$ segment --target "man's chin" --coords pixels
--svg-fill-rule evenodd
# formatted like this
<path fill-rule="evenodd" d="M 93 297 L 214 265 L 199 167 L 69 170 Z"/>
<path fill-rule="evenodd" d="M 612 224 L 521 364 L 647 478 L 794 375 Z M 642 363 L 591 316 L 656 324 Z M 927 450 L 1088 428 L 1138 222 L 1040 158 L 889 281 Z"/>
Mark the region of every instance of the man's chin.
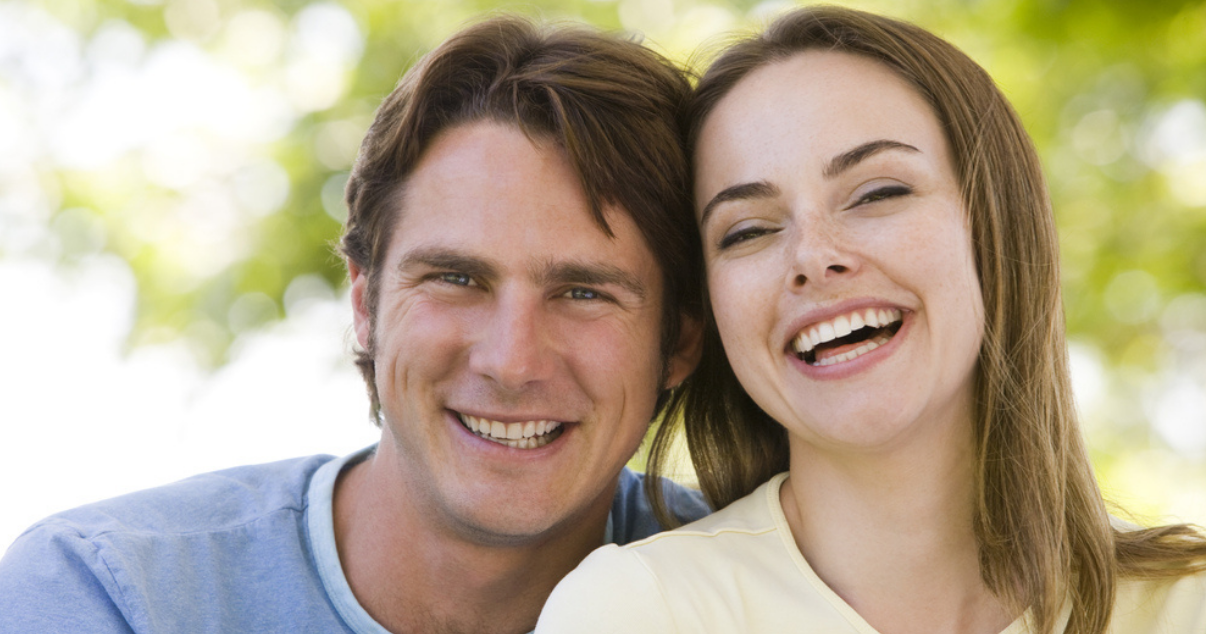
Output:
<path fill-rule="evenodd" d="M 550 504 L 546 506 L 529 503 L 525 505 L 523 499 L 515 499 L 512 503 L 479 505 L 460 514 L 454 529 L 462 539 L 488 547 L 499 548 L 518 548 L 538 546 L 579 533 L 593 533 L 596 529 L 602 539 L 610 506 L 610 498 L 601 512 L 594 509 L 599 505 L 588 505 L 578 508 L 567 508 L 562 505 Z"/>
<path fill-rule="evenodd" d="M 520 516 L 511 513 L 504 517 L 493 516 L 485 517 L 479 516 L 462 520 L 456 529 L 461 538 L 469 542 L 492 548 L 520 548 L 537 546 L 547 542 L 557 534 L 564 523 L 538 517 Z"/>

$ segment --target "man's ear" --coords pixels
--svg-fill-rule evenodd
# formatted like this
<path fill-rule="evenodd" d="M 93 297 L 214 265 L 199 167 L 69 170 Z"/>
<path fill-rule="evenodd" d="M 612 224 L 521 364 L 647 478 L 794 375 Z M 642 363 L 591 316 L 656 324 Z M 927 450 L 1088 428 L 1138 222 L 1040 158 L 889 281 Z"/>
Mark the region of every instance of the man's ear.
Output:
<path fill-rule="evenodd" d="M 680 319 L 680 327 L 678 340 L 667 362 L 666 384 L 662 388 L 669 389 L 676 387 L 694 371 L 700 360 L 702 352 L 703 325 L 702 321 L 684 314 Z"/>
<path fill-rule="evenodd" d="M 362 349 L 368 351 L 372 324 L 371 314 L 366 302 L 366 293 L 368 286 L 368 275 L 357 265 L 348 259 L 348 267 L 351 289 L 350 293 L 353 311 L 354 325 L 357 341 Z"/>

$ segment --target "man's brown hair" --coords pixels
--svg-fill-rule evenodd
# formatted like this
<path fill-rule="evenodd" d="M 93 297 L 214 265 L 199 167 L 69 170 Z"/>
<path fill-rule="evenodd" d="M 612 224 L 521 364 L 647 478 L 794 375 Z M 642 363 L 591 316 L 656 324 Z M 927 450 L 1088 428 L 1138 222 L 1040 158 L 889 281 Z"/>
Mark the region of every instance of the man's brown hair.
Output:
<path fill-rule="evenodd" d="M 381 268 L 402 208 L 402 192 L 424 153 L 441 131 L 482 120 L 514 125 L 531 138 L 551 141 L 561 148 L 579 178 L 598 226 L 611 237 L 603 209 L 612 207 L 631 216 L 660 266 L 663 281 L 662 358 L 666 360 L 678 339 L 681 314 L 698 315 L 701 310 L 699 283 L 699 238 L 689 200 L 689 168 L 680 131 L 682 110 L 691 89 L 681 69 L 637 42 L 579 26 L 541 26 L 517 17 L 503 15 L 469 27 L 445 41 L 407 72 L 381 106 L 363 142 L 345 192 L 349 215 L 341 246 L 344 256 L 367 276 L 365 303 L 374 329 Z M 365 350 L 358 351 L 358 365 L 369 387 L 372 419 L 380 425 L 380 405 L 375 382 L 373 334 Z"/>

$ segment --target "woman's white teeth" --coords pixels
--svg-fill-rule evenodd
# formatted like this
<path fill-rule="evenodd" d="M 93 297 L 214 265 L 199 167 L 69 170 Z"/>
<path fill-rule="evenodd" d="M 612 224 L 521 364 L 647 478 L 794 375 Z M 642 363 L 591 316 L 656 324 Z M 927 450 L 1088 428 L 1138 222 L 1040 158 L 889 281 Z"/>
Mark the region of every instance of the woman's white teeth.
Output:
<path fill-rule="evenodd" d="M 900 309 L 878 309 L 870 308 L 857 311 L 814 325 L 797 335 L 792 346 L 796 353 L 801 354 L 812 351 L 817 345 L 829 342 L 848 335 L 863 328 L 880 328 L 898 322 L 903 318 Z M 826 363 L 820 363 L 816 365 L 828 365 L 842 361 L 842 357 L 850 354 L 861 355 L 862 345 L 856 350 L 825 359 Z M 883 343 L 876 343 L 871 349 Z"/>
<path fill-rule="evenodd" d="M 561 422 L 544 420 L 509 423 L 500 422 L 465 414 L 461 414 L 460 418 L 465 426 L 480 437 L 509 446 L 519 448 L 535 448 L 548 443 L 552 438 L 548 435 L 561 426 Z"/>
<path fill-rule="evenodd" d="M 844 316 L 839 316 L 833 320 L 833 332 L 836 338 L 847 336 L 852 332 L 852 326 L 848 318 Z"/>
<path fill-rule="evenodd" d="M 879 347 L 891 339 L 889 336 L 884 335 L 872 340 L 865 342 L 856 349 L 840 354 L 820 359 L 813 365 L 823 367 L 851 360 L 858 357 Z"/>

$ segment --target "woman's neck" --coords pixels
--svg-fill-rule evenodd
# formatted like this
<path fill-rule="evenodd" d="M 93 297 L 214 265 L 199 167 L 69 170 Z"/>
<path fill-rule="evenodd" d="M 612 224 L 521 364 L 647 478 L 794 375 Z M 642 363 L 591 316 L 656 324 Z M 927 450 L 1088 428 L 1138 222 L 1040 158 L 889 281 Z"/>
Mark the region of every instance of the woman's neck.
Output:
<path fill-rule="evenodd" d="M 779 493 L 795 542 L 818 576 L 877 630 L 886 634 L 961 632 L 977 634 L 996 634 L 1014 620 L 980 579 L 978 549 L 973 529 L 974 499 L 974 461 L 969 426 L 966 440 L 941 442 L 934 438 L 913 438 L 912 442 L 880 451 L 837 452 L 820 450 L 792 437 L 791 476 Z"/>

